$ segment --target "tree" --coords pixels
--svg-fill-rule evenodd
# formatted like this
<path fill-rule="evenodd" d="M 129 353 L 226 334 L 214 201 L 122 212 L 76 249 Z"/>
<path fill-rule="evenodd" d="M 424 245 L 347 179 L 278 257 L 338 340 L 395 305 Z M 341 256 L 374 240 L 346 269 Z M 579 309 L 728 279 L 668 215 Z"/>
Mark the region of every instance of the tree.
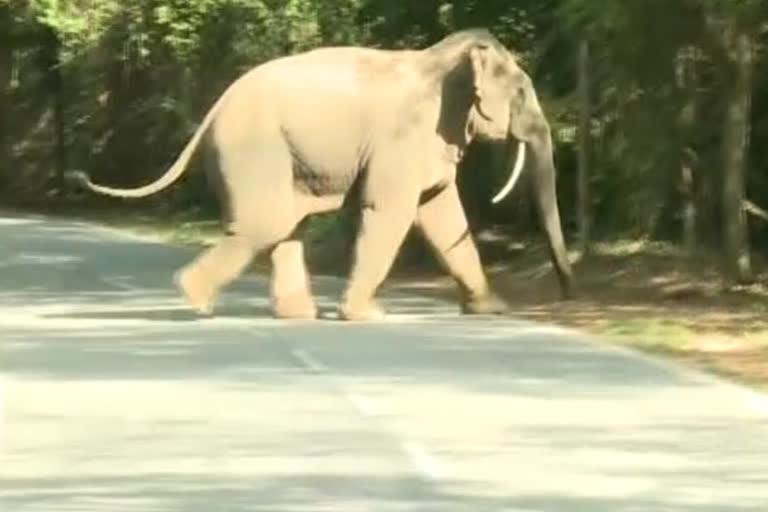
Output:
<path fill-rule="evenodd" d="M 589 157 L 591 110 L 589 79 L 589 41 L 583 37 L 579 42 L 577 63 L 578 75 L 578 132 L 579 136 L 578 145 L 578 215 L 581 249 L 583 255 L 587 256 L 591 252 L 590 235 L 591 220 L 590 213 L 589 172 Z"/>
<path fill-rule="evenodd" d="M 61 66 L 61 43 L 56 31 L 51 26 L 43 26 L 41 31 L 40 64 L 44 74 L 44 80 L 49 99 L 52 104 L 54 131 L 53 137 L 54 143 L 52 158 L 55 170 L 54 187 L 59 196 L 63 193 L 65 181 L 64 177 L 67 166 L 65 139 L 65 121 L 63 81 Z"/>
<path fill-rule="evenodd" d="M 675 69 L 676 83 L 681 99 L 681 105 L 677 128 L 680 144 L 680 186 L 682 198 L 682 219 L 683 245 L 688 255 L 694 255 L 697 247 L 697 229 L 696 206 L 694 190 L 694 176 L 695 154 L 692 147 L 694 131 L 696 122 L 696 84 L 695 71 L 697 48 L 693 45 L 680 47 L 676 56 Z"/>
<path fill-rule="evenodd" d="M 721 135 L 722 179 L 721 195 L 723 252 L 725 272 L 731 281 L 738 284 L 745 284 L 753 281 L 748 228 L 745 209 L 746 199 L 746 179 L 750 141 L 753 70 L 755 61 L 755 39 L 768 8 L 758 0 L 711 0 L 700 3 L 701 15 L 708 30 L 709 46 L 715 54 L 722 92 L 724 110 Z"/>
<path fill-rule="evenodd" d="M 731 73 L 727 79 L 725 93 L 725 112 L 723 128 L 723 179 L 722 196 L 723 218 L 723 236 L 727 271 L 731 279 L 738 283 L 749 283 L 752 279 L 751 263 L 745 211 L 743 207 L 745 199 L 745 183 L 746 161 L 748 153 L 751 110 L 752 80 L 754 56 L 753 40 L 748 30 L 735 20 L 729 20 L 723 35 L 724 47 L 728 56 Z"/>
<path fill-rule="evenodd" d="M 11 78 L 11 74 L 13 51 L 13 40 L 11 36 L 12 19 L 10 4 L 0 4 L 0 187 L 2 186 L 6 173 L 7 166 L 10 166 L 9 135 L 9 119 L 8 90 Z"/>

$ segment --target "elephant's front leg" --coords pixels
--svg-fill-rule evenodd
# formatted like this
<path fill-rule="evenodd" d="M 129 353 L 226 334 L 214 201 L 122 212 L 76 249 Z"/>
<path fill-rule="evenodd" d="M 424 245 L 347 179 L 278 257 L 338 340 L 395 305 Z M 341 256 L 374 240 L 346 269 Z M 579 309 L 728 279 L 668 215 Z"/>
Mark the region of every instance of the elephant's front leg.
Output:
<path fill-rule="evenodd" d="M 340 318 L 347 320 L 379 320 L 384 318 L 384 311 L 375 303 L 374 294 L 390 270 L 396 254 L 413 222 L 418 198 L 417 192 L 405 190 L 398 193 L 388 194 L 373 201 L 363 209 L 360 227 L 356 242 L 353 264 L 348 287 L 344 295 L 339 311 Z"/>
<path fill-rule="evenodd" d="M 491 291 L 486 277 L 483 271 L 479 255 L 471 235 L 455 182 L 451 184 L 426 201 L 418 207 L 416 223 L 434 250 L 440 262 L 458 283 L 462 294 L 462 312 L 469 314 L 496 314 L 506 312 L 507 305 Z"/>
<path fill-rule="evenodd" d="M 278 243 L 271 253 L 272 271 L 270 289 L 271 287 L 272 306 L 273 314 L 279 318 L 295 318 L 308 319 L 315 318 L 317 314 L 317 308 L 312 296 L 311 286 L 304 258 L 303 244 L 300 240 L 291 239 Z"/>

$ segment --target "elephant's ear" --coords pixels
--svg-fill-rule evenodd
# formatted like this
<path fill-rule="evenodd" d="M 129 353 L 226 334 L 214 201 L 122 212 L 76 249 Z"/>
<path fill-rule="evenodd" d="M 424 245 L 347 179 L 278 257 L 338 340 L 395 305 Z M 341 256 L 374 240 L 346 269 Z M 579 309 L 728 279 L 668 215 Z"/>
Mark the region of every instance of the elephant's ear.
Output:
<path fill-rule="evenodd" d="M 499 90 L 499 82 L 492 70 L 494 62 L 494 50 L 488 46 L 480 44 L 472 47 L 469 52 L 469 58 L 472 68 L 474 95 L 474 104 L 479 114 L 489 121 L 500 121 L 499 116 L 505 115 L 505 109 L 508 98 L 504 92 Z"/>

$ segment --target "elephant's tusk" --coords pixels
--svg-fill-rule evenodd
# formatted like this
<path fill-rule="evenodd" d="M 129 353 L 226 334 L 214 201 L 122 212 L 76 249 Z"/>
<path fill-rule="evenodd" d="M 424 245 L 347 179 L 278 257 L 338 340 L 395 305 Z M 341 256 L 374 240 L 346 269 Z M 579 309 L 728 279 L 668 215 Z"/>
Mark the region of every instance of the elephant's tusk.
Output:
<path fill-rule="evenodd" d="M 492 203 L 497 203 L 506 197 L 513 188 L 520 176 L 524 164 L 526 147 L 525 143 L 521 141 L 518 146 L 518 152 L 514 168 L 509 179 L 503 188 L 498 192 L 496 196 L 492 198 Z"/>

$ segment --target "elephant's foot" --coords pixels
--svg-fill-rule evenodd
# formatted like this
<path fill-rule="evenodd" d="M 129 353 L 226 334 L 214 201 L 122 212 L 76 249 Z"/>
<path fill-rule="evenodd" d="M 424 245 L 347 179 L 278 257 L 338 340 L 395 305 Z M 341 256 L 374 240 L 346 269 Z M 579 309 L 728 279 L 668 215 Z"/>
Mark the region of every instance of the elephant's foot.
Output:
<path fill-rule="evenodd" d="M 312 298 L 302 294 L 298 294 L 290 297 L 283 297 L 274 299 L 273 306 L 273 313 L 276 318 L 289 319 L 312 319 L 316 318 L 318 313 L 316 305 Z"/>
<path fill-rule="evenodd" d="M 373 300 L 351 303 L 348 301 L 340 306 L 338 311 L 340 320 L 355 321 L 363 321 L 370 322 L 383 320 L 386 315 L 384 310 Z"/>
<path fill-rule="evenodd" d="M 482 296 L 473 297 L 465 300 L 462 302 L 461 309 L 463 314 L 468 314 L 497 315 L 504 314 L 509 312 L 509 307 L 504 300 L 492 293 L 489 293 Z"/>
<path fill-rule="evenodd" d="M 191 269 L 187 269 L 178 270 L 174 275 L 174 282 L 188 306 L 202 315 L 208 316 L 212 315 L 215 302 L 215 294 L 209 287 L 197 282 L 191 274 Z"/>

